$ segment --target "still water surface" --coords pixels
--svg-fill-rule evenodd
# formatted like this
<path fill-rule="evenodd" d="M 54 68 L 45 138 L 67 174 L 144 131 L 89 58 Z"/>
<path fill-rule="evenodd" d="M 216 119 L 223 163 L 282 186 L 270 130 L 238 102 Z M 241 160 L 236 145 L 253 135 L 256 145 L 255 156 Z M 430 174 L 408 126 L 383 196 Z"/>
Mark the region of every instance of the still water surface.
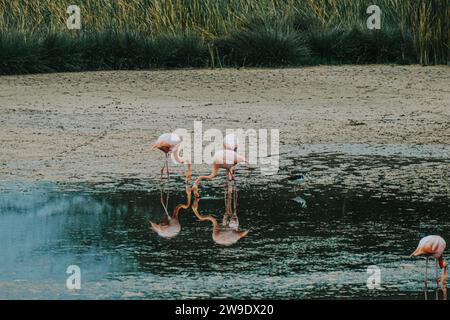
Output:
<path fill-rule="evenodd" d="M 423 282 L 424 260 L 408 258 L 421 237 L 428 234 L 450 235 L 448 219 L 450 200 L 444 197 L 424 201 L 408 199 L 407 195 L 402 197 L 373 195 L 370 190 L 359 189 L 355 191 L 326 187 L 303 188 L 293 187 L 299 179 L 296 175 L 273 188 L 242 186 L 239 190 L 238 216 L 241 230 L 249 230 L 248 235 L 232 246 L 218 246 L 212 239 L 212 224 L 206 221 L 198 221 L 191 208 L 180 211 L 181 233 L 172 239 L 161 238 L 151 230 L 149 220 L 160 222 L 165 216 L 158 191 L 67 191 L 53 184 L 43 183 L 29 185 L 25 188 L 7 187 L 0 195 L 0 299 L 133 299 L 224 298 L 279 298 L 283 299 L 320 298 L 342 299 L 347 298 L 424 299 Z M 220 220 L 225 210 L 223 188 L 205 188 L 198 206 L 202 214 L 215 216 Z M 77 291 L 66 290 L 66 268 L 70 265 L 79 265 L 82 275 L 82 289 Z M 372 291 L 367 288 L 367 268 L 374 264 L 381 270 L 381 288 Z M 187 200 L 183 187 L 172 191 L 168 207 L 172 209 Z M 430 281 L 428 299 L 435 299 L 435 284 Z M 430 267 L 431 279 L 435 271 Z"/>

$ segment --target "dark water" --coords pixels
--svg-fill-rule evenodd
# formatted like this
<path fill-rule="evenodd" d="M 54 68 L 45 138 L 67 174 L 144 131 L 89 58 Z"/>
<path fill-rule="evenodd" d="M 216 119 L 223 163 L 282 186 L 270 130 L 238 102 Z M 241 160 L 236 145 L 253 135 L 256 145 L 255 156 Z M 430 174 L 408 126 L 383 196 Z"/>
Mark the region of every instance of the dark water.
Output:
<path fill-rule="evenodd" d="M 421 237 L 428 234 L 441 234 L 445 239 L 450 233 L 448 219 L 450 201 L 443 199 L 425 202 L 396 199 L 395 194 L 390 197 L 381 198 L 363 190 L 356 192 L 333 189 L 292 187 L 299 178 L 295 176 L 272 188 L 240 188 L 238 210 L 240 227 L 251 232 L 234 246 L 224 247 L 213 243 L 211 222 L 197 220 L 191 209 L 181 210 L 180 219 L 182 230 L 177 237 L 170 239 L 159 238 L 150 228 L 149 221 L 161 221 L 164 216 L 158 192 L 129 191 L 101 192 L 62 191 L 56 185 L 46 184 L 29 185 L 26 189 L 9 188 L 0 194 L 0 299 L 43 298 L 130 299 L 151 298 L 273 298 L 292 299 L 329 298 L 336 299 L 351 298 L 424 299 L 423 284 L 424 260 L 408 258 Z M 202 214 L 212 214 L 220 218 L 224 211 L 223 188 L 206 188 L 198 205 Z M 82 270 L 81 290 L 71 291 L 66 288 L 66 267 L 77 264 Z M 367 289 L 367 267 L 377 265 L 381 272 L 381 289 Z M 187 200 L 181 188 L 172 192 L 170 209 Z M 428 299 L 435 299 L 434 282 L 430 281 Z M 433 279 L 434 270 L 430 266 L 429 278 Z"/>

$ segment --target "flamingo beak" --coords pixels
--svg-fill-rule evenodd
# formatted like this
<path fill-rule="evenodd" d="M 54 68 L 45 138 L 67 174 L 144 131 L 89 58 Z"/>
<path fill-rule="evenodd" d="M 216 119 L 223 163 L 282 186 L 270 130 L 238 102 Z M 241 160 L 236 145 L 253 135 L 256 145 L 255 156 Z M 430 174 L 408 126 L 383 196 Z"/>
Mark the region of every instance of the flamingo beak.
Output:
<path fill-rule="evenodd" d="M 150 222 L 152 230 L 154 230 L 156 232 L 158 229 L 158 225 L 157 224 L 152 222 L 151 220 Z"/>

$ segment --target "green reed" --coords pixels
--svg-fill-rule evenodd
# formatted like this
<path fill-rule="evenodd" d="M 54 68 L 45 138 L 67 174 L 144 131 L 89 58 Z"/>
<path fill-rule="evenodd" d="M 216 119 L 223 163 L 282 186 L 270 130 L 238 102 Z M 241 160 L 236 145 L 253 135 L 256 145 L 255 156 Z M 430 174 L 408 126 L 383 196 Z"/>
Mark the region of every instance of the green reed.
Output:
<path fill-rule="evenodd" d="M 18 0 L 0 0 L 0 74 L 38 72 L 108 69 L 127 69 L 181 67 L 234 66 L 264 66 L 299 65 L 321 63 L 400 63 L 445 64 L 450 63 L 449 34 L 450 9 L 448 0 L 379 0 L 375 3 L 382 8 L 382 30 L 367 30 L 365 23 L 367 18 L 366 9 L 374 1 L 364 0 L 129 0 L 42 0 L 38 1 Z M 67 30 L 66 23 L 67 15 L 66 10 L 72 3 L 81 7 L 82 30 Z"/>

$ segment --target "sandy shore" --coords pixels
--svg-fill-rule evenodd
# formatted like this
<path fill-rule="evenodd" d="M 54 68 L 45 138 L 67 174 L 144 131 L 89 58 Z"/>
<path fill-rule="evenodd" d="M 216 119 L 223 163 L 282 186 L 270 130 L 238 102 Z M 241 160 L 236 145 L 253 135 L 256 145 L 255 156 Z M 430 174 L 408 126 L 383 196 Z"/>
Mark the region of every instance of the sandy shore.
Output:
<path fill-rule="evenodd" d="M 15 76 L 0 77 L 0 180 L 13 181 L 22 179 L 61 182 L 108 182 L 124 179 L 152 179 L 157 177 L 162 159 L 162 153 L 150 150 L 149 145 L 161 133 L 180 128 L 193 129 L 194 120 L 203 121 L 204 128 L 276 128 L 280 130 L 280 154 L 288 154 L 305 145 L 327 144 L 410 145 L 438 146 L 442 152 L 448 152 L 450 143 L 450 92 L 449 83 L 450 67 L 392 66 L 326 66 L 297 69 L 251 69 L 95 72 Z M 436 173 L 442 177 L 448 165 L 446 161 Z M 281 165 L 289 161 L 282 156 Z"/>

